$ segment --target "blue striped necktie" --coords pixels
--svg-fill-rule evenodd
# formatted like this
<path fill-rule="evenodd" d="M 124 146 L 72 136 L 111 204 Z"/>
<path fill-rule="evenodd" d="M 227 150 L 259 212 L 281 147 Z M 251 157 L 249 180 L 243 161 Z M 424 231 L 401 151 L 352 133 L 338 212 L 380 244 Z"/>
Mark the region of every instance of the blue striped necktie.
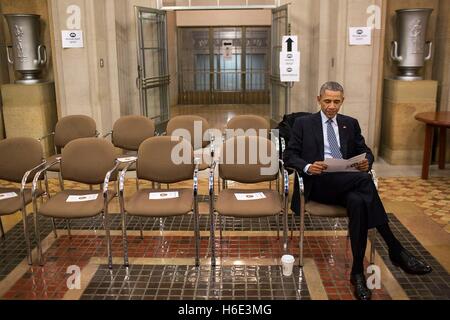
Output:
<path fill-rule="evenodd" d="M 330 119 L 326 122 L 327 124 L 327 135 L 332 157 L 336 159 L 343 159 L 336 136 L 335 132 L 332 125 L 333 121 L 334 120 Z"/>

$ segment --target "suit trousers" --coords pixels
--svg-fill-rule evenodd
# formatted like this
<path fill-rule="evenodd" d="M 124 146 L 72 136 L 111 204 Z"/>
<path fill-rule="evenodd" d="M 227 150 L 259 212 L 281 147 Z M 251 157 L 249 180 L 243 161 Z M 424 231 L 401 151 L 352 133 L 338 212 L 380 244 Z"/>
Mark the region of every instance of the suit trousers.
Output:
<path fill-rule="evenodd" d="M 325 173 L 321 175 L 309 177 L 312 182 L 310 195 L 309 199 L 320 203 L 332 205 L 338 205 L 346 207 L 349 220 L 349 225 L 348 225 L 354 261 L 363 261 L 367 244 L 368 230 L 375 227 L 388 223 L 388 218 L 385 210 L 371 177 L 368 173 L 358 172 L 346 172 L 344 173 Z"/>

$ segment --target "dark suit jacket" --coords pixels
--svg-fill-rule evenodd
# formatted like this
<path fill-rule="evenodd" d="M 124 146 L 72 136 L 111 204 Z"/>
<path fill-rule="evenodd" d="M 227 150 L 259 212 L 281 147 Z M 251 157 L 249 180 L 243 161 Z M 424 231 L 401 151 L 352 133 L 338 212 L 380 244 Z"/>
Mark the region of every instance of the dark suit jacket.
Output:
<path fill-rule="evenodd" d="M 295 168 L 303 176 L 305 187 L 305 197 L 307 201 L 310 194 L 312 179 L 315 177 L 304 174 L 304 169 L 307 164 L 311 164 L 315 162 L 324 160 L 324 142 L 322 122 L 320 112 L 307 116 L 301 117 L 296 120 L 292 131 L 292 135 L 284 155 L 285 166 Z M 369 161 L 370 169 L 373 163 L 374 159 L 372 152 L 365 143 L 364 137 L 361 134 L 361 130 L 357 120 L 348 116 L 338 114 L 337 117 L 341 150 L 344 159 L 348 159 L 363 153 L 367 153 L 366 157 Z M 291 206 L 292 210 L 298 214 L 300 209 L 298 194 L 298 186 L 297 179 L 295 179 L 294 195 Z"/>

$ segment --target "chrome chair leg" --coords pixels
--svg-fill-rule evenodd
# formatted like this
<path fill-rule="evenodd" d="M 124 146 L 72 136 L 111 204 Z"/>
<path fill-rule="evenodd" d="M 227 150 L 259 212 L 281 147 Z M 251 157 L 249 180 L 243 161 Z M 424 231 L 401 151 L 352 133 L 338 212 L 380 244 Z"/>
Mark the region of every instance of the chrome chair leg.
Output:
<path fill-rule="evenodd" d="M 302 269 L 304 265 L 303 257 L 304 247 L 304 232 L 305 222 L 304 217 L 305 213 L 303 210 L 305 209 L 301 209 L 300 224 L 300 232 L 299 251 L 300 249 L 299 254 L 300 258 L 299 259 L 299 264 Z M 302 207 L 300 208 L 304 208 L 304 203 L 301 204 Z"/>
<path fill-rule="evenodd" d="M 22 211 L 22 216 L 24 232 L 25 239 L 26 243 L 27 251 L 27 260 L 29 265 L 32 265 L 32 261 L 31 244 L 28 228 L 28 224 L 27 217 L 26 208 L 24 205 L 21 211 Z M 4 232 L 3 227 L 1 224 L 1 219 L 0 221 L 0 225 L 2 233 L 2 237 L 4 240 Z"/>
<path fill-rule="evenodd" d="M 293 235 L 295 223 L 295 214 L 296 213 L 292 212 L 291 217 L 291 240 L 293 239 Z"/>
<path fill-rule="evenodd" d="M 213 205 L 211 201 L 210 210 L 210 234 L 211 254 L 211 267 L 215 267 L 216 266 L 215 247 L 215 240 L 214 221 L 214 216 Z"/>
<path fill-rule="evenodd" d="M 211 266 L 212 268 L 216 266 L 215 247 L 215 241 L 214 218 L 215 220 L 214 211 L 214 204 L 215 198 L 214 185 L 213 183 L 212 188 L 209 188 L 209 212 L 210 226 L 210 230 L 211 262 Z M 220 191 L 220 178 L 219 176 L 218 183 L 218 188 Z"/>
<path fill-rule="evenodd" d="M 44 173 L 45 189 L 45 194 L 46 194 L 48 199 L 50 199 L 51 198 L 49 186 L 48 179 L 48 175 L 46 170 Z M 41 197 L 42 202 L 43 204 L 43 197 Z"/>
<path fill-rule="evenodd" d="M 127 228 L 127 218 L 125 210 L 124 205 L 123 193 L 120 193 L 119 199 L 119 203 L 122 216 L 122 234 L 123 240 L 124 260 L 124 265 L 126 269 L 128 273 L 129 262 L 128 255 L 128 249 Z"/>
<path fill-rule="evenodd" d="M 2 240 L 5 240 L 5 233 L 1 218 L 0 216 L 0 228 L 1 236 Z"/>
<path fill-rule="evenodd" d="M 107 246 L 108 262 L 108 266 L 111 271 L 112 267 L 112 247 L 111 243 L 110 230 L 108 212 L 108 204 L 106 203 L 105 206 L 103 220 L 104 218 L 104 225 L 105 229 Z M 106 198 L 105 201 L 106 202 Z"/>
<path fill-rule="evenodd" d="M 40 266 L 43 266 L 43 259 L 42 246 L 40 238 L 40 231 L 38 219 L 37 208 L 36 204 L 34 204 L 34 221 L 35 233 L 35 237 L 37 245 L 37 248 L 38 262 Z"/>
<path fill-rule="evenodd" d="M 286 210 L 283 215 L 283 222 L 284 220 L 283 227 L 283 249 L 285 254 L 287 254 L 289 253 L 288 242 L 288 218 Z"/>
<path fill-rule="evenodd" d="M 126 214 L 127 213 L 123 212 L 122 217 L 122 227 L 123 241 L 124 259 L 124 265 L 127 269 L 129 266 L 128 247 L 127 230 L 127 226 L 126 228 L 127 223 L 127 219 Z"/>
<path fill-rule="evenodd" d="M 219 214 L 218 216 L 219 218 L 219 233 L 220 243 L 222 243 L 223 239 L 223 222 L 222 215 Z"/>
<path fill-rule="evenodd" d="M 194 204 L 194 210 L 193 215 L 194 213 L 194 230 L 195 246 L 196 256 L 195 261 L 196 267 L 200 267 L 200 258 L 199 260 L 200 252 L 200 241 L 199 222 L 199 212 L 197 195 L 195 195 Z"/>
<path fill-rule="evenodd" d="M 61 173 L 60 169 L 58 172 L 58 177 L 60 186 L 60 190 L 63 191 L 64 191 L 64 183 Z"/>
<path fill-rule="evenodd" d="M 55 218 L 51 218 L 52 226 L 52 228 L 54 235 L 55 238 L 58 238 L 57 230 L 56 225 Z"/>
<path fill-rule="evenodd" d="M 140 233 L 141 240 L 144 240 L 143 229 L 142 217 L 139 217 Z"/>
<path fill-rule="evenodd" d="M 68 235 L 70 239 L 72 238 L 71 231 L 70 220 L 68 219 L 66 219 L 66 223 Z"/>
<path fill-rule="evenodd" d="M 281 239 L 280 238 L 280 226 L 279 219 L 279 215 L 276 215 L 275 218 L 276 218 L 277 230 L 277 240 Z"/>

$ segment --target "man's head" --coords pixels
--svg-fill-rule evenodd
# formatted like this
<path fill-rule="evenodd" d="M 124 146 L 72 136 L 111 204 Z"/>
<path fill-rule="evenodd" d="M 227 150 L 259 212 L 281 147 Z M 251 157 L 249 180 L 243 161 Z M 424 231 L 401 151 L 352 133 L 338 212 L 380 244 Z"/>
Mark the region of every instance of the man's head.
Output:
<path fill-rule="evenodd" d="M 344 89 L 339 83 L 335 82 L 327 82 L 320 88 L 320 96 L 316 97 L 319 103 L 324 114 L 330 119 L 337 115 L 344 101 Z"/>

